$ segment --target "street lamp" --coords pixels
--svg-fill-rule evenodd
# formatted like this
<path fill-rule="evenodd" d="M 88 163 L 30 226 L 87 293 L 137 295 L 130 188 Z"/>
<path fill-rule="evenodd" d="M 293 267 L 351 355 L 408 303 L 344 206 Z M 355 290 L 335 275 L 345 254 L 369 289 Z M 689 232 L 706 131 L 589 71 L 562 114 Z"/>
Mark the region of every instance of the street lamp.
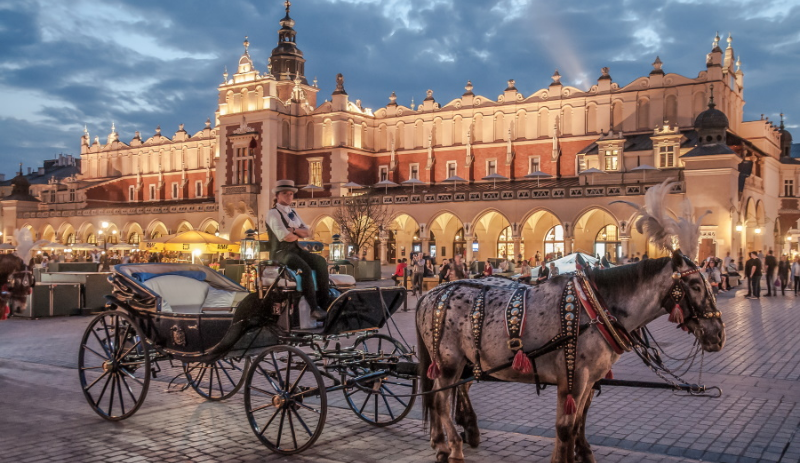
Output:
<path fill-rule="evenodd" d="M 735 228 L 737 232 L 741 232 L 743 230 L 743 226 L 741 224 L 737 224 Z"/>

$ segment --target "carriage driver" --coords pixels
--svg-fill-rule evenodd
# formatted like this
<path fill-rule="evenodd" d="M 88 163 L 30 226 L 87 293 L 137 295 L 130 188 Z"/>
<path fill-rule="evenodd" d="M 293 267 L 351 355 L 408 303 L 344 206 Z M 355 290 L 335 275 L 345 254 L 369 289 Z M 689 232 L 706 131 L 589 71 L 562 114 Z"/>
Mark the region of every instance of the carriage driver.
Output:
<path fill-rule="evenodd" d="M 270 232 L 270 242 L 274 238 L 277 243 L 271 245 L 272 250 L 271 259 L 284 264 L 291 269 L 303 271 L 302 290 L 305 298 L 312 308 L 311 317 L 318 320 L 325 320 L 328 301 L 329 285 L 329 277 L 325 258 L 302 249 L 298 243 L 298 239 L 307 238 L 312 234 L 310 230 L 291 206 L 294 196 L 297 191 L 293 180 L 279 180 L 272 191 L 275 196 L 273 208 L 268 211 L 266 222 L 267 227 Z M 316 282 L 317 290 L 315 294 L 312 276 L 312 269 L 316 274 Z"/>

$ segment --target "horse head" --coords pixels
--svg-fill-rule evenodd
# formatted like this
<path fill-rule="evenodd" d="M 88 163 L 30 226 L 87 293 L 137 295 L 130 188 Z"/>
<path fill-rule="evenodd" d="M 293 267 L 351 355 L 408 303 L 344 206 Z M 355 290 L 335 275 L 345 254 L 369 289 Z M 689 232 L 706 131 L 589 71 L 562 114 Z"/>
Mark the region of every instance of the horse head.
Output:
<path fill-rule="evenodd" d="M 0 287 L 0 304 L 4 307 L 0 308 L 0 312 L 4 312 L 5 306 L 9 308 L 12 314 L 21 312 L 27 304 L 27 297 L 32 291 L 35 281 L 33 273 L 30 268 L 18 256 L 11 254 L 4 254 L 0 256 L 0 281 L 2 284 Z"/>
<path fill-rule="evenodd" d="M 684 330 L 693 333 L 700 343 L 703 350 L 710 352 L 717 352 L 723 347 L 726 337 L 725 330 L 712 288 L 703 273 L 701 268 L 697 267 L 690 259 L 682 254 L 680 250 L 675 250 L 672 257 L 672 275 L 673 283 L 662 304 L 664 308 L 670 315 L 670 321 L 677 323 Z"/>

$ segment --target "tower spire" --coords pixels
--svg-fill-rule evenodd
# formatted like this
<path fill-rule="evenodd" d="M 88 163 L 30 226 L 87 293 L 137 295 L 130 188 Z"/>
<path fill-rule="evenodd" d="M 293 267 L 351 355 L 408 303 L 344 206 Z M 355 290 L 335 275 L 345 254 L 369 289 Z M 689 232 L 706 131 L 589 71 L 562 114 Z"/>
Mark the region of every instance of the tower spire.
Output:
<path fill-rule="evenodd" d="M 714 96 L 713 92 L 714 90 L 714 86 L 712 83 L 710 86 L 710 96 L 708 104 L 708 108 L 711 109 L 715 108 L 716 105 L 714 101 Z"/>
<path fill-rule="evenodd" d="M 278 22 L 281 26 L 278 32 L 278 45 L 272 52 L 270 59 L 272 66 L 270 72 L 274 78 L 280 81 L 293 81 L 299 76 L 303 85 L 309 85 L 304 75 L 304 62 L 303 53 L 297 48 L 296 41 L 296 32 L 293 28 L 295 22 L 290 16 L 291 1 L 285 0 L 284 2 L 286 15 Z"/>

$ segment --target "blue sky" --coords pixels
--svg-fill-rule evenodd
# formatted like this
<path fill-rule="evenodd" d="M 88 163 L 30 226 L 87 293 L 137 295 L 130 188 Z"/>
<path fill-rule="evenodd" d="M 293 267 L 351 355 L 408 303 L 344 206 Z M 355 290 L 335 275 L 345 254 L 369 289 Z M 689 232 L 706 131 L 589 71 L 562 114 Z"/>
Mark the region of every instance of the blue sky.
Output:
<path fill-rule="evenodd" d="M 306 76 L 320 79 L 320 102 L 332 94 L 336 73 L 343 72 L 349 97 L 374 110 L 386 104 L 393 90 L 402 104 L 423 101 L 427 89 L 433 89 L 436 100 L 443 104 L 463 94 L 465 81 L 471 80 L 477 93 L 493 98 L 502 93 L 508 79 L 515 79 L 517 88 L 526 95 L 547 86 L 556 67 L 564 83 L 588 90 L 607 65 L 613 79 L 622 86 L 649 72 L 657 54 L 664 63 L 664 70 L 694 77 L 702 70 L 716 30 L 725 40 L 730 32 L 745 75 L 745 120 L 758 119 L 762 113 L 775 121 L 783 111 L 790 129 L 800 125 L 800 0 L 575 0 L 568 2 L 528 0 L 294 0 L 292 7 L 298 45 L 306 56 Z M 122 140 L 128 143 L 137 129 L 148 138 L 160 124 L 165 135 L 171 136 L 182 122 L 192 134 L 215 112 L 218 86 L 225 68 L 235 70 L 245 34 L 249 36 L 251 56 L 260 72 L 266 70 L 266 60 L 275 44 L 284 2 L 280 0 L 15 0 L 0 0 L 0 172 L 10 175 L 20 162 L 35 168 L 59 153 L 79 155 L 79 141 L 84 125 L 104 142 L 113 121 Z"/>

